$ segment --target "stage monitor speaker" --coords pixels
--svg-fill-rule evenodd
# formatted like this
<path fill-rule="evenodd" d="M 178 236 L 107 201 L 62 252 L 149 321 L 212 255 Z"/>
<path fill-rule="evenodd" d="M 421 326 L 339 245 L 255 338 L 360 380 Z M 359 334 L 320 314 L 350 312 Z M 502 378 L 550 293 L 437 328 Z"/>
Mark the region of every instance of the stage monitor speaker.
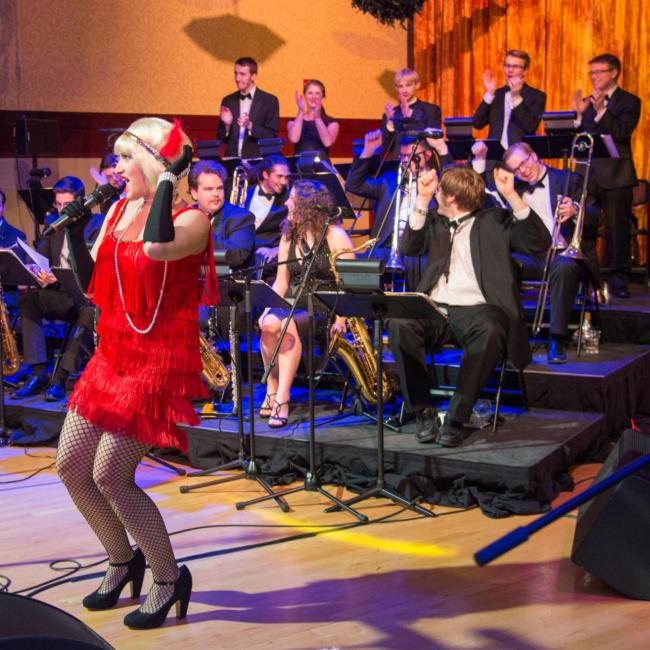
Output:
<path fill-rule="evenodd" d="M 0 593 L 0 650 L 113 650 L 112 646 L 81 621 L 61 610 L 44 602 L 12 594 Z"/>
<path fill-rule="evenodd" d="M 574 538 L 571 558 L 573 562 L 604 581 L 623 595 L 635 599 L 650 600 L 650 466 L 646 465 L 580 508 Z M 595 482 L 602 480 L 624 466 L 644 455 L 650 454 L 650 435 L 628 429 L 623 434 L 596 477 Z"/>
<path fill-rule="evenodd" d="M 22 115 L 15 123 L 14 131 L 16 154 L 18 156 L 58 156 L 59 152 L 59 124 L 57 120 L 33 118 Z"/>

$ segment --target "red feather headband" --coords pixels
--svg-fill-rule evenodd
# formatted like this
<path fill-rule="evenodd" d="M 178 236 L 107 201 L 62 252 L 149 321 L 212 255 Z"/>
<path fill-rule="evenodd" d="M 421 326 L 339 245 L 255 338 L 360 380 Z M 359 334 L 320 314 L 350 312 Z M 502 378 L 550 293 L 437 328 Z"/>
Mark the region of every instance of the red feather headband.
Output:
<path fill-rule="evenodd" d="M 132 132 L 127 130 L 123 133 L 134 140 L 164 166 L 168 168 L 171 163 L 170 159 L 174 158 L 180 151 L 183 141 L 183 135 L 182 124 L 179 119 L 175 119 L 167 140 L 158 152 L 154 147 Z"/>

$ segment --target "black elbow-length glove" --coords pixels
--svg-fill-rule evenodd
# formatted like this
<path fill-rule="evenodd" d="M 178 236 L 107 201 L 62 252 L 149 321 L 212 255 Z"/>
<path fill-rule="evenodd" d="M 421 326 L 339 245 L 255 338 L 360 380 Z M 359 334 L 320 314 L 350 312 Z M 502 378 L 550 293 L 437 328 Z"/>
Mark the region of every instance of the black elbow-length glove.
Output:
<path fill-rule="evenodd" d="M 172 216 L 172 206 L 175 187 L 178 180 L 191 164 L 193 152 L 191 145 L 184 145 L 181 157 L 170 165 L 159 177 L 157 188 L 144 230 L 143 237 L 144 242 L 162 243 L 174 241 L 174 226 Z"/>

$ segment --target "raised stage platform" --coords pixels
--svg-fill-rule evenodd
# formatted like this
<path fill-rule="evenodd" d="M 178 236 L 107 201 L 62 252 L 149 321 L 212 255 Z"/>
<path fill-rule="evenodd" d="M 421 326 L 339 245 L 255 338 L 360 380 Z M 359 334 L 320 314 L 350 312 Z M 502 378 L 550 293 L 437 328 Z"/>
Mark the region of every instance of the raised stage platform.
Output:
<path fill-rule="evenodd" d="M 540 512 L 562 489 L 569 488 L 568 467 L 600 451 L 625 428 L 637 414 L 650 414 L 650 346 L 629 342 L 602 343 L 598 354 L 575 357 L 575 349 L 570 349 L 568 364 L 548 366 L 544 349 L 538 348 L 524 374 L 530 411 L 522 410 L 516 372 L 507 372 L 503 423 L 494 436 L 489 428 L 473 431 L 461 447 L 452 449 L 418 443 L 414 436 L 414 424 L 406 424 L 399 433 L 385 429 L 387 484 L 409 498 L 421 497 L 431 502 L 464 507 L 477 503 L 488 516 Z M 351 413 L 338 421 L 325 423 L 335 413 L 341 391 L 324 382 L 317 392 L 317 461 L 322 481 L 360 490 L 372 484 L 376 469 L 376 427 L 372 421 Z M 300 477 L 307 463 L 307 392 L 298 385 L 293 391 L 289 426 L 282 429 L 269 429 L 267 421 L 255 418 L 261 469 L 272 483 L 285 483 Z M 183 462 L 204 469 L 235 459 L 238 445 L 235 419 L 205 420 L 197 427 L 189 427 L 190 452 Z M 65 405 L 34 398 L 19 403 L 7 399 L 9 424 L 23 425 L 14 442 L 36 443 L 56 439 L 65 415 Z M 451 349 L 435 356 L 435 369 L 440 384 L 454 383 L 461 352 Z M 650 301 L 646 293 L 634 298 L 643 305 L 631 305 L 631 317 L 643 318 L 646 307 L 650 323 Z M 264 394 L 263 386 L 255 385 L 255 404 L 260 405 Z M 605 312 L 614 324 L 617 320 L 615 309 L 628 309 L 614 305 Z M 387 353 L 386 363 L 389 369 L 392 361 Z M 489 387 L 485 397 L 493 397 Z M 395 412 L 395 404 L 386 407 Z"/>

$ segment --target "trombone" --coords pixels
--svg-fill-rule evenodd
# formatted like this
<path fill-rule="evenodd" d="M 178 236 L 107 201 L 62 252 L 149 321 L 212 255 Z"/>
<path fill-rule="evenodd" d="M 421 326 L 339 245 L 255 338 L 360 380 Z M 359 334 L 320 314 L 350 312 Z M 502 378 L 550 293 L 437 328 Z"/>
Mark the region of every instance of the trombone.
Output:
<path fill-rule="evenodd" d="M 571 146 L 563 195 L 558 195 L 553 220 L 552 243 L 546 255 L 532 327 L 533 335 L 537 337 L 541 329 L 544 312 L 548 296 L 550 283 L 549 276 L 551 264 L 557 255 L 577 260 L 584 260 L 585 256 L 582 251 L 582 241 L 586 211 L 589 175 L 591 167 L 594 144 L 593 136 L 587 132 L 581 132 L 574 136 Z M 578 165 L 583 165 L 584 169 L 580 199 L 578 205 L 578 211 L 572 237 L 568 246 L 561 253 L 557 252 L 563 247 L 560 232 L 561 228 L 560 207 L 562 199 L 567 196 L 571 174 L 576 171 Z M 577 153 L 586 154 L 586 158 L 577 159 Z"/>

